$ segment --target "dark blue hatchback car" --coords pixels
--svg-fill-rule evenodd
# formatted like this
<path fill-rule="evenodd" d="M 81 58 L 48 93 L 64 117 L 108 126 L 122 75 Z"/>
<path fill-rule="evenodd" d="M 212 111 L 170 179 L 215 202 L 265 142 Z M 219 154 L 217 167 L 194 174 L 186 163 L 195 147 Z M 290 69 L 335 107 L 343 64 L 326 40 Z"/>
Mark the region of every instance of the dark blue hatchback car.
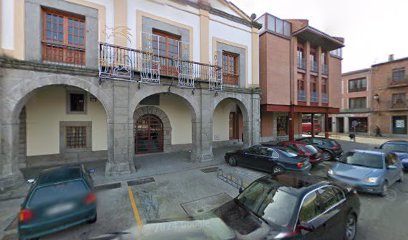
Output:
<path fill-rule="evenodd" d="M 61 167 L 52 168 L 42 171 L 31 187 L 24 201 L 21 206 L 18 225 L 19 239 L 23 240 L 28 239 L 35 239 L 45 235 L 65 229 L 85 222 L 92 223 L 96 222 L 97 218 L 96 201 L 96 196 L 93 189 L 93 182 L 89 174 L 81 164 L 77 166 Z"/>

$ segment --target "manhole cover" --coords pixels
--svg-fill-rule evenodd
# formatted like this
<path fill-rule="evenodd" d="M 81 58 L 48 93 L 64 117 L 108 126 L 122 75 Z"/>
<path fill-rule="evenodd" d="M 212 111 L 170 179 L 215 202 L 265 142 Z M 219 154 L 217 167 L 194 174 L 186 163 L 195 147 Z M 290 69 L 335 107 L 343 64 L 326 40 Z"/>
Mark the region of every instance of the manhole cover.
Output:
<path fill-rule="evenodd" d="M 153 177 L 149 177 L 147 178 L 139 179 L 126 182 L 128 183 L 128 186 L 131 186 L 144 184 L 148 183 L 155 182 L 155 179 Z"/>
<path fill-rule="evenodd" d="M 205 173 L 215 172 L 218 171 L 218 167 L 208 167 L 210 168 L 206 168 L 200 169 L 200 170 Z"/>

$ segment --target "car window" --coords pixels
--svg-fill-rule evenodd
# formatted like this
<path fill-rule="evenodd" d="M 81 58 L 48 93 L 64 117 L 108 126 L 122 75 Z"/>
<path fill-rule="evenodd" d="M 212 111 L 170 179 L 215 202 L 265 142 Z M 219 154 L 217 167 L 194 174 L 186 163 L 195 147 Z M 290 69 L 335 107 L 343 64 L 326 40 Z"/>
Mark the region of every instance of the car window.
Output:
<path fill-rule="evenodd" d="M 287 157 L 294 157 L 298 156 L 298 153 L 290 149 L 278 149 L 279 152 Z"/>
<path fill-rule="evenodd" d="M 382 169 L 384 164 L 383 156 L 382 154 L 366 152 L 356 152 L 353 151 L 345 153 L 340 159 L 340 163 L 341 162 L 348 164 L 357 166 L 361 166 L 371 168 Z"/>
<path fill-rule="evenodd" d="M 254 146 L 253 146 L 248 149 L 248 152 L 252 154 L 260 154 L 260 146 L 258 145 Z"/>
<path fill-rule="evenodd" d="M 289 144 L 287 147 L 291 150 L 292 150 L 298 153 L 299 151 L 299 150 L 296 145 L 292 144 Z"/>
<path fill-rule="evenodd" d="M 386 143 L 384 144 L 379 148 L 392 151 L 407 152 L 408 152 L 408 144 L 389 143 Z"/>
<path fill-rule="evenodd" d="M 85 184 L 82 180 L 75 180 L 73 181 L 65 182 L 41 187 L 34 191 L 30 198 L 28 202 L 28 206 L 36 206 L 53 202 L 69 197 L 73 197 L 77 196 L 84 195 L 89 191 Z"/>
<path fill-rule="evenodd" d="M 318 139 L 314 139 L 311 141 L 315 144 L 322 145 L 324 144 L 322 140 Z"/>
<path fill-rule="evenodd" d="M 329 209 L 340 202 L 344 199 L 344 195 L 341 190 L 337 189 L 339 188 L 329 186 L 329 187 L 322 188 L 317 191 L 318 193 L 318 202 L 317 200 L 318 209 L 322 212 L 323 212 Z"/>
<path fill-rule="evenodd" d="M 271 182 L 267 182 L 259 181 L 252 184 L 243 192 L 236 199 L 245 206 L 249 210 L 253 212 L 257 215 L 274 224 L 285 227 L 288 226 L 291 219 L 294 211 L 296 207 L 297 198 L 288 192 L 290 188 Z"/>
<path fill-rule="evenodd" d="M 271 153 L 272 158 L 279 158 L 279 154 L 275 151 L 271 149 L 272 153 L 272 155 Z"/>
<path fill-rule="evenodd" d="M 312 153 L 315 154 L 313 153 L 318 153 L 318 152 L 317 148 L 312 145 L 305 145 L 304 148 L 306 148 L 308 152 Z"/>
<path fill-rule="evenodd" d="M 302 222 L 307 222 L 311 220 L 317 216 L 321 213 L 323 213 L 317 207 L 317 195 L 316 191 L 313 191 L 306 196 L 303 202 L 299 215 L 299 221 Z"/>
<path fill-rule="evenodd" d="M 268 151 L 268 148 L 260 148 L 259 153 L 260 155 L 265 156 L 271 156 L 272 152 L 271 154 L 271 151 Z"/>
<path fill-rule="evenodd" d="M 393 165 L 397 163 L 397 161 L 398 157 L 394 154 L 392 153 L 388 153 L 390 154 L 387 154 L 386 158 L 386 162 L 387 166 L 389 165 Z"/>

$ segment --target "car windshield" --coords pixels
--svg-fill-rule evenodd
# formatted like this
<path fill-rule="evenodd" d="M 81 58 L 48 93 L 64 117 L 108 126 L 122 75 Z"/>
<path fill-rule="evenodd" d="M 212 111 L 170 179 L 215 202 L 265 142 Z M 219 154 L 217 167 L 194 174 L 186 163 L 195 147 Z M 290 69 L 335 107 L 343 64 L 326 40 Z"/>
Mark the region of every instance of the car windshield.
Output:
<path fill-rule="evenodd" d="M 289 224 L 296 206 L 297 198 L 286 191 L 289 188 L 268 182 L 259 181 L 252 184 L 243 192 L 236 199 L 246 207 L 246 208 L 254 213 L 258 216 L 273 224 L 285 227 Z"/>
<path fill-rule="evenodd" d="M 299 155 L 294 151 L 290 149 L 285 149 L 281 148 L 283 149 L 278 149 L 279 153 L 280 152 L 287 157 L 295 157 Z"/>
<path fill-rule="evenodd" d="M 86 194 L 88 190 L 82 180 L 75 180 L 73 181 L 65 182 L 46 186 L 38 188 L 32 195 L 28 203 L 28 206 L 34 206 L 43 205 L 54 202 L 67 197 L 71 197 L 80 196 Z"/>
<path fill-rule="evenodd" d="M 383 158 L 382 154 L 375 153 L 361 152 L 348 152 L 341 157 L 340 161 L 347 164 L 366 167 L 371 168 L 382 169 L 383 167 Z"/>
<path fill-rule="evenodd" d="M 381 149 L 389 150 L 391 151 L 408 152 L 408 144 L 389 143 L 386 143 L 382 145 Z"/>
<path fill-rule="evenodd" d="M 298 145 L 299 148 L 303 150 L 302 151 L 314 154 L 318 152 L 318 151 L 314 146 L 310 145 Z"/>

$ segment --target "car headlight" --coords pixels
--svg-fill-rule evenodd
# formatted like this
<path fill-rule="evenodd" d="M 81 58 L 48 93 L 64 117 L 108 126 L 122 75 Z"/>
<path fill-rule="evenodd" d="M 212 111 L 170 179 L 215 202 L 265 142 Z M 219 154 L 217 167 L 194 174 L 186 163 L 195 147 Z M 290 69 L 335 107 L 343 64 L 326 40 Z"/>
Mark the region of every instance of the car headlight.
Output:
<path fill-rule="evenodd" d="M 366 181 L 366 182 L 370 183 L 374 183 L 377 182 L 378 178 L 379 177 L 369 177 L 371 178 L 367 178 Z"/>
<path fill-rule="evenodd" d="M 334 175 L 334 171 L 331 169 L 329 169 L 328 172 L 329 175 Z"/>

